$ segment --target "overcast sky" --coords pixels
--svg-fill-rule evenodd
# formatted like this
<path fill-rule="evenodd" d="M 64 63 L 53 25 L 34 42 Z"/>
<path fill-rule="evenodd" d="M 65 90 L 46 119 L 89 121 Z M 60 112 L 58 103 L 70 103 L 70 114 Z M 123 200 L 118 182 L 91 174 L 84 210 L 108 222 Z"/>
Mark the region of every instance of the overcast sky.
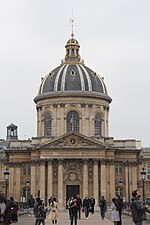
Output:
<path fill-rule="evenodd" d="M 131 139 L 142 140 L 142 147 L 150 147 L 150 141 L 150 56 L 150 0 L 73 0 L 8 0 L 1 0 L 0 5 L 0 110 L 0 138 L 6 138 L 6 128 L 11 122 L 18 126 L 19 139 L 27 139 L 36 136 L 36 113 L 35 104 L 33 101 L 37 94 L 41 78 L 53 69 L 58 66 L 65 55 L 65 45 L 71 34 L 71 26 L 69 22 L 73 11 L 75 23 L 74 28 L 75 38 L 80 42 L 80 54 L 86 65 L 104 77 L 109 94 L 113 100 L 110 106 L 110 114 L 109 119 L 110 135 L 116 139 Z"/>

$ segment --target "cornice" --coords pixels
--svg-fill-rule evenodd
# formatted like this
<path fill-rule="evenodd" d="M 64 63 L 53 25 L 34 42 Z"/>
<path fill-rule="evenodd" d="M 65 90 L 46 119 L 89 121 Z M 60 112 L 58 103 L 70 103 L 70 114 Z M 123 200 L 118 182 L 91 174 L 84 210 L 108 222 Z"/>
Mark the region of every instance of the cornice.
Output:
<path fill-rule="evenodd" d="M 67 98 L 74 97 L 79 98 L 83 97 L 88 98 L 95 98 L 107 100 L 110 103 L 112 100 L 109 96 L 101 93 L 95 92 L 79 92 L 81 91 L 74 92 L 70 92 L 64 91 L 66 92 L 53 92 L 45 93 L 41 95 L 36 96 L 34 100 L 35 103 L 37 103 L 37 101 L 45 99 L 54 98 L 58 98 L 62 97 Z"/>

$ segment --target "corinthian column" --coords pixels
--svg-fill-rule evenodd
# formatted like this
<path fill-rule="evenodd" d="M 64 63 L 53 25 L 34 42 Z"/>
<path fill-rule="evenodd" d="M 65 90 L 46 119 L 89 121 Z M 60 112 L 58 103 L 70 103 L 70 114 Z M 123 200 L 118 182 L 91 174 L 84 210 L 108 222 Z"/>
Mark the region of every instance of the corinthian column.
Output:
<path fill-rule="evenodd" d="M 30 184 L 31 188 L 31 194 L 34 196 L 36 196 L 36 188 L 35 184 L 36 176 L 36 165 L 35 164 L 31 164 L 31 186 Z"/>
<path fill-rule="evenodd" d="M 110 182 L 109 191 L 110 195 L 109 196 L 109 200 L 111 203 L 111 201 L 115 194 L 115 166 L 114 162 L 110 162 Z"/>
<path fill-rule="evenodd" d="M 59 208 L 62 209 L 64 208 L 63 202 L 64 204 L 63 197 L 63 160 L 59 160 L 58 163 L 58 198 Z"/>
<path fill-rule="evenodd" d="M 52 166 L 52 160 L 48 161 L 48 198 L 52 197 L 52 188 L 53 180 L 52 173 L 53 175 Z"/>
<path fill-rule="evenodd" d="M 99 194 L 98 179 L 98 160 L 95 159 L 94 161 L 93 176 L 93 193 L 95 200 L 95 205 L 97 208 L 98 204 Z"/>
<path fill-rule="evenodd" d="M 101 196 L 107 197 L 106 196 L 106 168 L 105 161 L 101 161 Z"/>
<path fill-rule="evenodd" d="M 19 199 L 20 201 L 20 194 L 21 184 L 20 186 L 21 178 L 21 173 L 20 164 L 18 165 L 16 165 L 15 172 L 15 177 L 16 187 L 15 191 L 14 196 L 15 199 Z"/>
<path fill-rule="evenodd" d="M 87 160 L 83 160 L 83 197 L 84 199 L 87 195 L 88 197 L 88 169 Z"/>
<path fill-rule="evenodd" d="M 137 188 L 137 179 L 138 181 L 137 172 L 137 164 L 135 163 L 133 164 L 132 165 L 132 169 L 131 167 L 132 171 L 131 169 L 132 173 L 132 190 L 136 190 Z"/>
<path fill-rule="evenodd" d="M 41 162 L 40 165 L 40 195 L 41 199 L 45 200 L 45 162 Z"/>

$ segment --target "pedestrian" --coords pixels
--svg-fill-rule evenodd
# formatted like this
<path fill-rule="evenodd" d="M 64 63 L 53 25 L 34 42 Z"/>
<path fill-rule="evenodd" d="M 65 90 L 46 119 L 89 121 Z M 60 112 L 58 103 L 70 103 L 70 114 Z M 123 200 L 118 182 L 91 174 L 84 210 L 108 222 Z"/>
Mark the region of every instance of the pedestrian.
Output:
<path fill-rule="evenodd" d="M 134 190 L 132 193 L 132 197 L 133 196 L 131 200 L 132 202 L 132 217 L 133 221 L 135 224 L 136 225 L 143 225 L 143 213 L 147 212 L 145 211 L 150 212 L 148 209 L 148 206 L 144 205 L 141 204 L 140 199 L 141 196 L 138 190 Z"/>
<path fill-rule="evenodd" d="M 83 207 L 86 219 L 88 219 L 90 206 L 90 199 L 86 196 L 83 201 Z"/>
<path fill-rule="evenodd" d="M 38 208 L 40 199 L 39 195 L 37 198 L 36 196 L 36 202 L 35 202 L 33 211 L 35 219 L 35 225 L 38 225 Z"/>
<path fill-rule="evenodd" d="M 70 207 L 71 219 L 71 223 L 69 224 L 73 225 L 73 221 L 74 221 L 74 225 L 77 225 L 77 215 L 79 206 L 78 205 L 77 200 L 75 197 L 71 203 L 70 202 Z"/>
<path fill-rule="evenodd" d="M 10 199 L 10 206 L 9 206 L 11 210 L 11 220 L 13 223 L 18 222 L 18 214 L 19 208 L 18 203 L 13 199 L 15 198 L 11 196 Z"/>
<path fill-rule="evenodd" d="M 92 195 L 90 199 L 90 211 L 93 215 L 94 213 L 94 209 L 95 203 L 95 199 Z"/>
<path fill-rule="evenodd" d="M 72 197 L 68 199 L 67 204 L 67 208 L 69 212 L 69 218 L 71 221 L 71 210 L 70 206 L 74 198 L 73 199 L 73 195 Z"/>
<path fill-rule="evenodd" d="M 119 213 L 120 221 L 118 221 L 118 225 L 122 225 L 122 215 L 123 203 L 123 199 L 119 196 L 121 195 L 116 195 L 116 198 L 118 206 Z"/>
<path fill-rule="evenodd" d="M 1 225 L 5 225 L 6 223 L 5 213 L 6 209 L 6 199 L 4 199 L 1 195 L 0 197 L 0 223 Z"/>
<path fill-rule="evenodd" d="M 29 216 L 33 216 L 33 211 L 35 202 L 35 198 L 34 200 L 33 195 L 30 195 L 30 197 L 27 202 L 27 206 L 29 207 Z"/>
<path fill-rule="evenodd" d="M 104 196 L 101 196 L 99 203 L 100 210 L 100 214 L 103 221 L 104 220 L 106 211 L 107 209 L 107 204 L 105 199 Z"/>
<path fill-rule="evenodd" d="M 111 221 L 115 223 L 113 224 L 116 225 L 118 224 L 118 221 L 120 221 L 119 214 L 119 209 L 116 198 L 113 198 L 112 201 L 113 203 L 111 207 L 112 212 L 111 213 Z"/>
<path fill-rule="evenodd" d="M 53 224 L 57 224 L 58 216 L 58 204 L 55 197 L 54 197 L 51 203 L 50 204 L 50 213 L 48 218 L 51 219 L 52 223 Z"/>
<path fill-rule="evenodd" d="M 38 203 L 37 213 L 37 217 L 38 223 L 37 222 L 38 225 L 42 224 L 45 225 L 46 214 L 46 210 L 45 212 L 44 207 L 43 200 L 40 199 Z"/>
<path fill-rule="evenodd" d="M 81 199 L 79 194 L 76 195 L 76 196 L 78 207 L 78 213 L 77 211 L 78 215 L 77 214 L 79 220 L 80 218 L 81 220 L 81 215 L 82 203 L 82 199 Z"/>

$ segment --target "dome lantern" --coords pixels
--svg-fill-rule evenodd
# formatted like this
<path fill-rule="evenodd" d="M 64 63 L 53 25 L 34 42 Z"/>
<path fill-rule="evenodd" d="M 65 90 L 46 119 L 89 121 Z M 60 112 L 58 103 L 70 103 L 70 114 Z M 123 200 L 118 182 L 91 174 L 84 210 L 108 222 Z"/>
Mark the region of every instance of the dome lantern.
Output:
<path fill-rule="evenodd" d="M 67 41 L 66 47 L 65 45 L 66 51 L 65 59 L 63 61 L 62 59 L 62 64 L 82 64 L 80 63 L 84 64 L 84 62 L 85 61 L 81 60 L 79 53 L 80 46 L 77 40 L 75 39 L 74 38 L 74 33 L 72 32 L 71 36 L 73 37 L 71 38 Z"/>

